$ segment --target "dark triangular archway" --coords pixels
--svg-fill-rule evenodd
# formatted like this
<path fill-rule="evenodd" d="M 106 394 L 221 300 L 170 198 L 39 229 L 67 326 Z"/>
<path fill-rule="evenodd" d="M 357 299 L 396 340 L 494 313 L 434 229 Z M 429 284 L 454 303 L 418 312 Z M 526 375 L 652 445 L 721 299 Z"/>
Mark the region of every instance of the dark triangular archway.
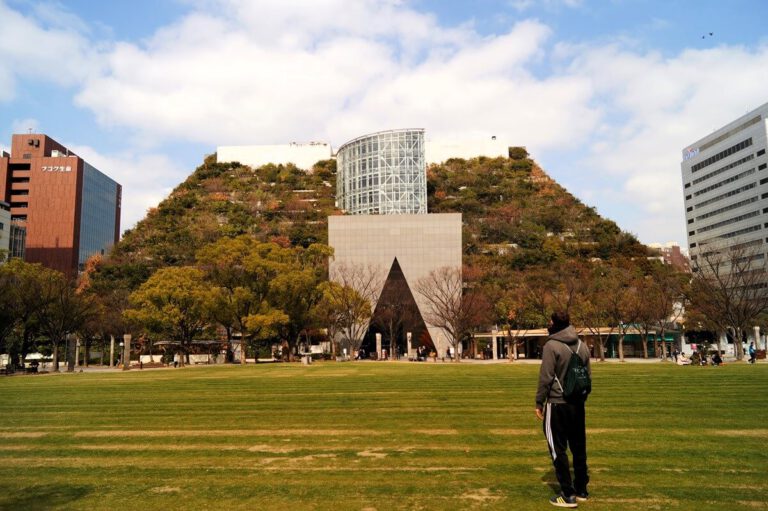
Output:
<path fill-rule="evenodd" d="M 398 354 L 405 354 L 407 347 L 406 333 L 411 332 L 412 348 L 423 346 L 429 351 L 434 350 L 434 344 L 405 277 L 396 257 L 393 262 L 371 319 L 369 329 L 362 346 L 367 354 L 376 351 L 376 334 L 380 333 L 382 337 L 382 348 L 387 350 L 389 354 L 393 353 L 393 346 L 398 348 Z"/>

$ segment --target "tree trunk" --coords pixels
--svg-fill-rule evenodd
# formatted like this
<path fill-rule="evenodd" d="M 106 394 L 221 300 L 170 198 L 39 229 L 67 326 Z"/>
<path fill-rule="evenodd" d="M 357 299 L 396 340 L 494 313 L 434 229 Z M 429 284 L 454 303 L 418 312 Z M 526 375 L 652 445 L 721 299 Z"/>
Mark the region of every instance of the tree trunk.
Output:
<path fill-rule="evenodd" d="M 734 343 L 736 359 L 739 361 L 743 360 L 744 354 L 742 343 L 741 328 L 734 328 Z"/>
<path fill-rule="evenodd" d="M 643 334 L 641 338 L 642 340 L 643 358 L 646 359 L 648 358 L 647 351 L 647 332 Z"/>
<path fill-rule="evenodd" d="M 602 337 L 598 334 L 598 353 L 600 361 L 605 361 L 604 349 L 604 345 Z"/>
<path fill-rule="evenodd" d="M 621 362 L 624 362 L 624 352 L 623 348 L 624 338 L 625 336 L 622 332 L 619 336 L 618 344 L 618 348 L 619 358 Z"/>
<path fill-rule="evenodd" d="M 69 334 L 65 336 L 66 358 L 67 368 L 66 372 L 70 373 L 74 371 L 76 366 L 79 362 L 79 356 L 78 349 L 76 346 L 77 340 L 73 335 Z"/>
<path fill-rule="evenodd" d="M 55 372 L 59 372 L 59 346 L 57 342 L 54 342 L 53 349 L 52 357 L 53 359 L 53 371 Z"/>

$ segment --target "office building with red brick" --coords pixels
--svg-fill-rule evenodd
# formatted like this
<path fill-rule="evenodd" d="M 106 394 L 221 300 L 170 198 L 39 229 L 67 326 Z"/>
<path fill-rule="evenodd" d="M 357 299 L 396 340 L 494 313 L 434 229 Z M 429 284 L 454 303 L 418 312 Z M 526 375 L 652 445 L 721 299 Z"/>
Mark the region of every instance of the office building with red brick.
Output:
<path fill-rule="evenodd" d="M 84 267 L 86 261 L 92 254 L 105 254 L 119 240 L 122 189 L 120 185 L 61 144 L 43 134 L 13 135 L 10 155 L 5 154 L 0 157 L 0 199 L 10 204 L 11 222 L 26 229 L 24 260 L 39 263 L 73 276 Z"/>

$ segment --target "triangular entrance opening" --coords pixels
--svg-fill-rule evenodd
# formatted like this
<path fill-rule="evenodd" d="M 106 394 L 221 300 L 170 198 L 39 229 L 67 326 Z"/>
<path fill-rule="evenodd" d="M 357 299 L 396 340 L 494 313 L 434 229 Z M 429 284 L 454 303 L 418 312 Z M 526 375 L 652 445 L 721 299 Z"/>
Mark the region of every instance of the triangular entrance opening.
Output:
<path fill-rule="evenodd" d="M 367 354 L 376 351 L 376 334 L 380 332 L 382 339 L 382 349 L 386 349 L 388 354 L 395 354 L 406 355 L 407 345 L 407 333 L 411 332 L 411 346 L 414 350 L 420 346 L 425 346 L 428 352 L 434 349 L 434 344 L 405 277 L 396 257 L 393 262 L 371 319 L 369 329 L 362 346 Z"/>

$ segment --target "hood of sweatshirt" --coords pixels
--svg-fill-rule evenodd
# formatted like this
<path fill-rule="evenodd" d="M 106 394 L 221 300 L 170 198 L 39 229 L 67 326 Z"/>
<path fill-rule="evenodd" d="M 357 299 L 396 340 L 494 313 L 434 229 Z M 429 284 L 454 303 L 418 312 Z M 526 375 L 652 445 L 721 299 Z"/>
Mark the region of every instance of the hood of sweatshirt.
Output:
<path fill-rule="evenodd" d="M 555 340 L 570 345 L 576 343 L 578 340 L 578 335 L 574 327 L 570 325 L 564 329 L 557 332 L 549 336 L 549 339 Z"/>

